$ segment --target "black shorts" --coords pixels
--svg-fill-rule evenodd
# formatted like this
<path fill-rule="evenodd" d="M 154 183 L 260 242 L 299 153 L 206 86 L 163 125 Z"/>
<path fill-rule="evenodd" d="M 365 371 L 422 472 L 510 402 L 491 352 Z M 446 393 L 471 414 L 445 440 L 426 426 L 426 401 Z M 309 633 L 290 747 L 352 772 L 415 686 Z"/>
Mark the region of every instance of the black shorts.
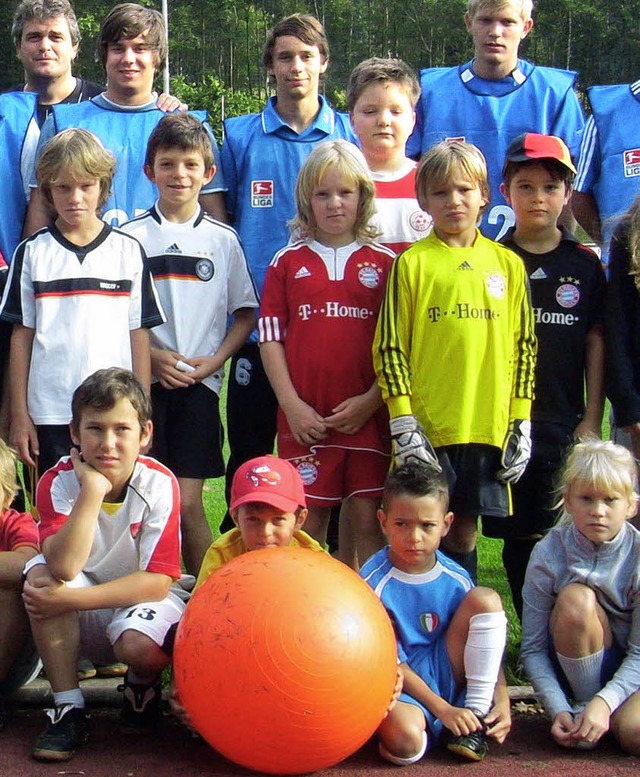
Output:
<path fill-rule="evenodd" d="M 39 478 L 44 472 L 55 465 L 61 457 L 69 455 L 71 447 L 76 447 L 72 440 L 69 425 L 37 425 L 36 429 L 38 436 L 40 454 L 37 461 L 37 474 Z"/>
<path fill-rule="evenodd" d="M 219 399 L 216 393 L 201 383 L 184 388 L 166 390 L 157 382 L 151 386 L 154 431 L 150 455 L 162 462 L 179 478 L 203 479 L 221 477 L 225 471 L 222 449 L 224 434 L 219 413 Z"/>
<path fill-rule="evenodd" d="M 448 480 L 450 497 L 450 510 L 459 515 L 492 516 L 507 516 L 511 514 L 510 488 L 496 479 L 496 474 L 501 466 L 501 450 L 493 446 L 478 444 L 461 444 L 441 447 L 437 449 L 438 457 Z"/>
<path fill-rule="evenodd" d="M 8 672 L 5 680 L 0 683 L 0 695 L 5 696 L 9 696 L 19 689 L 23 685 L 36 678 L 43 667 L 31 634 L 26 639 L 19 653 Z"/>
<path fill-rule="evenodd" d="M 483 532 L 487 537 L 518 539 L 531 539 L 540 538 L 552 528 L 558 518 L 559 510 L 558 476 L 566 455 L 573 443 L 572 430 L 565 426 L 544 422 L 533 422 L 532 427 L 532 456 L 523 475 L 511 488 L 513 507 L 513 517 L 506 520 L 492 519 L 483 522 Z"/>

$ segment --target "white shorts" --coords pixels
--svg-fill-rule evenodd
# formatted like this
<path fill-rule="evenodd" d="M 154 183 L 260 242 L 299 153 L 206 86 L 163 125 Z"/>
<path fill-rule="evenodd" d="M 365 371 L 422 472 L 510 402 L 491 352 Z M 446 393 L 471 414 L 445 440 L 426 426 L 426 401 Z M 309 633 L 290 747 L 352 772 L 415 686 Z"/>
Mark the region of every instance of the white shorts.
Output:
<path fill-rule="evenodd" d="M 135 630 L 147 636 L 170 655 L 173 634 L 187 604 L 176 591 L 171 590 L 164 600 L 153 602 L 145 602 L 130 606 L 112 609 L 83 610 L 78 612 L 81 632 L 80 655 L 99 665 L 112 663 L 116 660 L 112 646 L 126 630 Z M 65 585 L 74 588 L 84 588 L 98 585 L 88 576 L 82 572 Z M 47 563 L 42 555 L 30 560 L 24 571 L 38 564 Z"/>

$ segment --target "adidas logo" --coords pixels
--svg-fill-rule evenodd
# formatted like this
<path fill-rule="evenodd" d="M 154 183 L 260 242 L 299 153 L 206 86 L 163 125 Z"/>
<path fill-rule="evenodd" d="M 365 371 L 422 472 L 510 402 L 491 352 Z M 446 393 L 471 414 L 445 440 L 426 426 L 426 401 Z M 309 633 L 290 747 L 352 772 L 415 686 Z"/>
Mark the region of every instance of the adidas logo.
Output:
<path fill-rule="evenodd" d="M 536 270 L 530 275 L 530 279 L 533 280 L 545 279 L 548 277 L 546 273 L 543 268 L 540 267 Z"/>
<path fill-rule="evenodd" d="M 293 278 L 298 279 L 311 276 L 311 272 L 304 266 L 297 271 L 297 272 Z"/>
<path fill-rule="evenodd" d="M 166 248 L 164 252 L 166 254 L 175 254 L 182 253 L 182 251 L 179 246 L 175 243 L 173 243 L 173 244 Z"/>
<path fill-rule="evenodd" d="M 473 269 L 469 262 L 465 260 L 459 265 L 457 269 L 460 270 L 473 270 Z"/>

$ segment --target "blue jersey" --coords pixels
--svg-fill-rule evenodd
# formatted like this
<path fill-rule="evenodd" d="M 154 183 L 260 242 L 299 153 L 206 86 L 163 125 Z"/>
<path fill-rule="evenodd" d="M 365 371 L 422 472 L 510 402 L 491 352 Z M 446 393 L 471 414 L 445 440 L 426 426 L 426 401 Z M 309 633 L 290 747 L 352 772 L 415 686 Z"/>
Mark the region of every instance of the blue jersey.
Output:
<path fill-rule="evenodd" d="M 458 707 L 463 703 L 464 689 L 457 687 L 446 648 L 445 635 L 454 614 L 473 584 L 465 570 L 438 550 L 435 566 L 427 572 L 420 574 L 408 574 L 395 567 L 389 557 L 388 548 L 384 548 L 369 558 L 359 572 L 381 600 L 393 622 L 398 648 L 399 661 L 406 663 L 436 694 Z M 399 700 L 418 706 L 423 711 L 430 732 L 429 745 L 442 733 L 443 725 L 421 702 L 403 692 Z"/>
<path fill-rule="evenodd" d="M 597 86 L 587 90 L 593 113 L 586 126 L 581 149 L 580 163 L 575 184 L 575 191 L 592 194 L 597 205 L 603 232 L 603 246 L 607 252 L 613 230 L 620 218 L 631 205 L 640 191 L 640 80 L 630 85 Z"/>
<path fill-rule="evenodd" d="M 296 214 L 294 191 L 299 170 L 315 146 L 325 140 L 346 139 L 355 143 L 355 138 L 348 117 L 333 110 L 324 98 L 320 96 L 320 110 L 313 123 L 299 134 L 289 127 L 277 113 L 274 98 L 270 99 L 262 113 L 235 117 L 225 121 L 225 139 L 221 152 L 221 161 L 227 187 L 227 206 L 241 240 L 257 289 L 261 293 L 267 268 L 275 254 L 289 242 L 290 234 L 287 224 Z"/>
<path fill-rule="evenodd" d="M 421 72 L 421 97 L 417 107 L 416 127 L 407 145 L 407 155 L 417 157 L 439 141 L 452 138 L 465 140 L 478 146 L 487 160 L 491 198 L 481 223 L 482 233 L 493 239 L 500 239 L 515 222 L 515 216 L 499 191 L 507 146 L 513 138 L 528 131 L 561 136 L 577 160 L 584 121 L 583 112 L 573 88 L 576 76 L 573 72 L 538 66 L 520 59 L 517 67 L 506 79 L 486 80 L 474 74 L 471 62 L 459 67 L 426 69 Z"/>
<path fill-rule="evenodd" d="M 37 97 L 36 93 L 6 93 L 0 95 L 0 175 L 3 183 L 0 189 L 0 252 L 6 263 L 10 262 L 14 251 L 20 241 L 27 204 L 21 172 L 21 161 L 28 130 L 36 111 Z"/>
<path fill-rule="evenodd" d="M 101 95 L 78 104 L 53 106 L 53 113 L 46 121 L 42 130 L 38 150 L 39 155 L 48 140 L 65 129 L 75 127 L 87 129 L 96 135 L 107 149 L 115 156 L 117 163 L 111 194 L 104 208 L 103 219 L 110 224 L 119 225 L 143 213 L 152 207 L 158 195 L 155 185 L 150 182 L 143 171 L 147 142 L 152 131 L 165 114 L 155 107 L 155 102 L 133 108 L 118 106 Z M 219 172 L 203 190 L 204 193 L 218 191 L 224 188 L 222 176 Z M 194 112 L 203 122 L 206 117 L 205 112 Z M 217 147 L 211 135 L 217 164 Z"/>
<path fill-rule="evenodd" d="M 456 563 L 440 552 L 436 552 L 436 564 L 430 571 L 420 574 L 408 574 L 395 567 L 389 557 L 388 548 L 383 548 L 367 560 L 359 572 L 381 600 L 393 623 L 398 644 L 398 653 L 400 661 L 412 664 L 421 660 L 423 654 L 444 636 L 451 620 L 461 602 L 473 585 L 468 573 Z"/>

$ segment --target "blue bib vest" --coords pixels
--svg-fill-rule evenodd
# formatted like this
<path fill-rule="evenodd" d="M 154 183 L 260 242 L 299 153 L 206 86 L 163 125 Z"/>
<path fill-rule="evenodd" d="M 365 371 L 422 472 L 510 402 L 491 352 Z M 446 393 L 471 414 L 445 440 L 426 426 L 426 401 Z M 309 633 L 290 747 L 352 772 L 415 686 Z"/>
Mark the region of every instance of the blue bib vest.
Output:
<path fill-rule="evenodd" d="M 604 243 L 606 247 L 617 222 L 640 192 L 640 101 L 627 85 L 595 86 L 587 90 L 597 130 L 600 155 L 600 174 L 593 190 L 601 220 Z"/>
<path fill-rule="evenodd" d="M 143 213 L 153 205 L 158 196 L 156 187 L 148 179 L 143 170 L 147 144 L 150 134 L 166 113 L 154 108 L 137 111 L 124 111 L 107 109 L 90 100 L 78 104 L 53 106 L 53 112 L 56 133 L 71 127 L 84 128 L 94 133 L 115 157 L 117 162 L 112 192 L 103 209 L 103 219 L 108 223 L 117 226 Z M 191 112 L 202 121 L 206 121 L 206 112 Z"/>
<path fill-rule="evenodd" d="M 579 104 L 572 91 L 576 76 L 573 72 L 538 66 L 521 59 L 514 74 L 498 81 L 490 81 L 474 76 L 469 63 L 460 67 L 424 69 L 421 73 L 422 94 L 419 105 L 418 137 L 414 133 L 407 148 L 409 154 L 423 153 L 440 141 L 447 139 L 461 139 L 478 146 L 487 160 L 491 197 L 480 226 L 484 235 L 499 240 L 515 222 L 513 211 L 501 195 L 502 170 L 507 147 L 513 138 L 526 132 L 561 135 L 575 156 L 579 152 L 580 135 L 584 121 Z"/>
<path fill-rule="evenodd" d="M 21 158 L 27 130 L 36 110 L 37 98 L 35 93 L 12 92 L 0 95 L 0 176 L 2 183 L 0 190 L 0 250 L 6 262 L 10 262 L 14 251 L 20 241 L 27 206 L 21 172 Z"/>

